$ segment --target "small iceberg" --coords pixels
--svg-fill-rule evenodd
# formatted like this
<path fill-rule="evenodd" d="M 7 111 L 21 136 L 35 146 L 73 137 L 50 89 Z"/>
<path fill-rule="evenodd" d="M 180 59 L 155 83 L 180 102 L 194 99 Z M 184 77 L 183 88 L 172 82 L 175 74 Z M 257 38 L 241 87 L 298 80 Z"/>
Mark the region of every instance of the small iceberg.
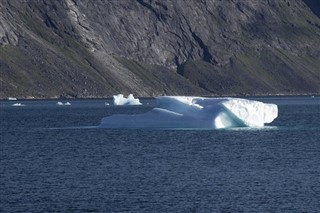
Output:
<path fill-rule="evenodd" d="M 12 104 L 12 106 L 19 106 L 17 107 L 25 106 L 25 104 L 19 103 L 14 103 L 16 104 Z"/>
<path fill-rule="evenodd" d="M 136 128 L 183 129 L 219 129 L 228 128 L 247 127 L 260 128 L 264 126 L 265 124 L 270 123 L 278 116 L 278 109 L 276 104 L 266 104 L 258 101 L 236 98 L 210 98 L 196 97 L 174 96 L 162 96 L 157 98 L 157 107 L 143 114 L 125 115 L 114 115 L 103 118 L 100 125 L 101 128 Z"/>
<path fill-rule="evenodd" d="M 13 97 L 8 97 L 8 100 L 11 101 L 16 101 L 18 99 Z"/>
<path fill-rule="evenodd" d="M 107 102 L 105 102 L 105 105 L 107 106 L 111 105 Z"/>
<path fill-rule="evenodd" d="M 123 94 L 117 94 L 119 95 L 114 95 L 113 97 L 113 101 L 114 105 L 142 105 L 139 99 L 138 98 L 134 98 L 134 97 L 131 93 L 126 99 Z"/>
<path fill-rule="evenodd" d="M 63 106 L 69 106 L 72 104 L 69 102 L 64 103 L 59 101 L 59 102 L 56 103 L 56 105 Z"/>

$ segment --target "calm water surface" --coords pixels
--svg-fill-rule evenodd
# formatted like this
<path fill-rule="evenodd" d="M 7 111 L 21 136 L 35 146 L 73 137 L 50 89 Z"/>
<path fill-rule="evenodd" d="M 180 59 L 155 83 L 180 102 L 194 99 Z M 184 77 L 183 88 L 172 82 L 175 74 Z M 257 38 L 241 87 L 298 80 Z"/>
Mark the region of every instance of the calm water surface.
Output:
<path fill-rule="evenodd" d="M 69 100 L 72 106 L 58 106 L 55 101 L 0 101 L 1 142 L 0 147 L 0 212 L 320 212 L 320 97 L 267 97 L 252 99 L 278 104 L 279 116 L 269 127 L 258 129 L 241 128 L 226 130 L 120 130 L 100 129 L 91 127 L 98 125 L 103 117 L 117 113 L 143 113 L 156 105 L 153 99 L 142 99 L 143 106 L 120 107 L 106 106 L 105 102 L 113 102 L 109 100 Z M 10 105 L 18 102 L 26 105 L 22 107 L 14 107 Z"/>

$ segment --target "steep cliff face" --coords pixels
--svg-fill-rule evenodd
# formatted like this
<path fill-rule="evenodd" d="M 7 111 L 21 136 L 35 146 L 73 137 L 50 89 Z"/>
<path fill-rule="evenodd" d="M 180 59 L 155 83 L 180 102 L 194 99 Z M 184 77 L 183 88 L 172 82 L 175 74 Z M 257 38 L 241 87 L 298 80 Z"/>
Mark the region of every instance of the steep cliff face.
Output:
<path fill-rule="evenodd" d="M 194 95 L 225 94 L 287 94 L 320 93 L 320 20 L 317 14 L 317 6 L 301 0 L 292 1 L 284 0 L 257 1 L 253 0 L 244 1 L 238 0 L 223 1 L 215 0 L 168 0 L 164 1 L 150 0 L 95 1 L 85 0 L 65 0 L 61 1 L 37 0 L 31 1 L 5 0 L 0 2 L 0 65 L 1 97 L 18 96 L 50 97 L 59 96 L 86 97 L 98 97 L 121 93 L 133 93 L 140 96 L 167 94 Z"/>

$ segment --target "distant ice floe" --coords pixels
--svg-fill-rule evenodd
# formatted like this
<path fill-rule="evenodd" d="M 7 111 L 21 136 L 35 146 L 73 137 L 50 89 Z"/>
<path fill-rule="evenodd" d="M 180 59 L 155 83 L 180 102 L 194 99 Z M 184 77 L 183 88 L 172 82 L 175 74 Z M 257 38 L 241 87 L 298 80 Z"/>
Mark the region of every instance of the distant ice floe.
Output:
<path fill-rule="evenodd" d="M 16 101 L 18 99 L 14 97 L 8 97 L 8 100 L 11 101 Z"/>
<path fill-rule="evenodd" d="M 25 106 L 25 104 L 19 103 L 15 103 L 11 105 L 14 106 L 19 106 L 17 107 Z"/>
<path fill-rule="evenodd" d="M 127 115 L 113 115 L 102 119 L 100 126 L 102 128 L 138 128 L 193 129 L 216 129 L 240 127 L 262 127 L 267 123 L 271 123 L 278 115 L 278 109 L 276 104 L 266 104 L 261 102 L 250 100 L 235 98 L 210 98 L 196 97 L 174 96 L 163 96 L 161 97 L 157 97 L 157 107 L 143 114 Z M 116 96 L 115 101 L 122 100 L 123 96 Z"/>
<path fill-rule="evenodd" d="M 62 106 L 66 105 L 64 106 L 69 106 L 72 104 L 69 102 L 64 103 L 59 101 L 59 102 L 56 103 L 56 105 Z"/>
<path fill-rule="evenodd" d="M 139 99 L 137 98 L 133 98 L 135 97 L 131 94 L 126 98 L 122 95 L 124 94 L 117 94 L 119 95 L 114 95 L 113 97 L 113 101 L 114 105 L 142 105 Z"/>

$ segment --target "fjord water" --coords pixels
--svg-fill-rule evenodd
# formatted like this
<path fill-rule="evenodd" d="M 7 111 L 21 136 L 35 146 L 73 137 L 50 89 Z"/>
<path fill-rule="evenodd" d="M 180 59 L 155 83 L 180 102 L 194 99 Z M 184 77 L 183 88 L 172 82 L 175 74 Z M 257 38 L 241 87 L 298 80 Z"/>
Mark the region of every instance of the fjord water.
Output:
<path fill-rule="evenodd" d="M 105 106 L 106 100 L 69 100 L 71 106 L 58 106 L 55 101 L 19 101 L 26 106 L 11 106 L 16 102 L 8 101 L 0 102 L 1 123 L 0 202 L 0 211 L 7 212 L 320 212 L 320 97 L 260 97 L 251 99 L 277 104 L 279 109 L 279 117 L 268 126 L 259 129 L 241 128 L 225 130 L 183 130 L 103 129 L 95 128 L 103 117 L 118 113 L 134 114 L 146 112 L 156 105 L 153 99 L 141 99 L 143 106 Z"/>

